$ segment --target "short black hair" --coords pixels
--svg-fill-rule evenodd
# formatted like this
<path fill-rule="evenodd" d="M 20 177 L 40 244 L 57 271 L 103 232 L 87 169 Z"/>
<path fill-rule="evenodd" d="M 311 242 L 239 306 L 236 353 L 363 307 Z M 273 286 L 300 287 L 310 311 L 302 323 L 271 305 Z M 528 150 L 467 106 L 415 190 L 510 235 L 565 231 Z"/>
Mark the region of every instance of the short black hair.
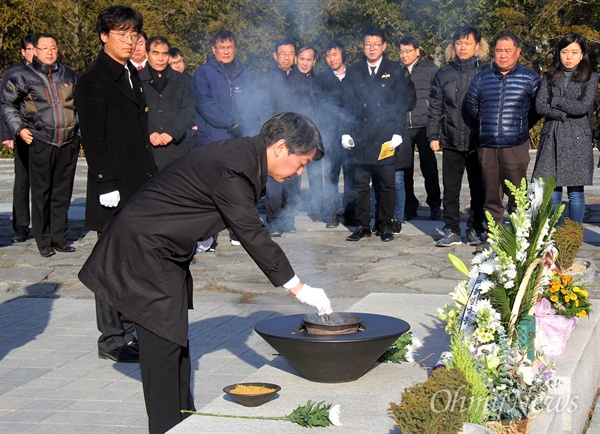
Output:
<path fill-rule="evenodd" d="M 510 40 L 513 42 L 515 47 L 518 48 L 521 46 L 521 39 L 515 34 L 511 32 L 503 32 L 499 34 L 498 34 L 494 40 L 494 48 L 500 40 Z"/>
<path fill-rule="evenodd" d="M 294 51 L 296 51 L 296 45 L 295 41 L 288 37 L 284 37 L 276 41 L 274 50 L 277 54 L 279 46 L 287 45 L 290 45 L 294 46 Z"/>
<path fill-rule="evenodd" d="M 284 112 L 276 115 L 269 119 L 261 128 L 260 133 L 264 139 L 268 147 L 282 139 L 286 141 L 287 148 L 290 154 L 305 155 L 316 149 L 314 160 L 320 160 L 324 155 L 324 147 L 322 138 L 315 124 L 305 116 L 294 112 Z"/>
<path fill-rule="evenodd" d="M 110 6 L 99 13 L 96 24 L 98 35 L 107 34 L 112 30 L 130 30 L 142 34 L 143 20 L 142 14 L 136 10 L 126 6 Z"/>
<path fill-rule="evenodd" d="M 28 44 L 30 44 L 34 45 L 34 39 L 36 35 L 34 34 L 27 34 L 21 38 L 21 49 L 25 50 L 26 49 Z"/>
<path fill-rule="evenodd" d="M 471 24 L 467 24 L 457 29 L 454 33 L 452 39 L 453 44 L 460 39 L 468 38 L 469 35 L 473 35 L 474 39 L 475 39 L 476 43 L 480 43 L 482 35 L 480 29 Z"/>
<path fill-rule="evenodd" d="M 368 36 L 377 36 L 381 38 L 381 42 L 384 43 L 386 42 L 386 39 L 384 31 L 380 28 L 376 26 L 372 26 L 370 27 L 364 31 L 363 36 L 363 40 Z"/>
<path fill-rule="evenodd" d="M 38 43 L 41 38 L 52 38 L 57 44 L 58 46 L 58 41 L 56 37 L 52 34 L 48 33 L 37 33 L 39 34 L 35 34 L 32 41 L 32 43 L 36 48 Z"/>
<path fill-rule="evenodd" d="M 176 47 L 171 47 L 169 51 L 169 55 L 172 57 L 184 57 L 184 54 L 181 49 L 180 49 Z"/>
<path fill-rule="evenodd" d="M 146 51 L 149 52 L 152 44 L 155 43 L 166 44 L 169 50 L 170 50 L 171 46 L 170 42 L 164 37 L 162 36 L 156 35 L 158 36 L 153 36 L 147 39 L 146 42 Z"/>
<path fill-rule="evenodd" d="M 314 55 L 315 60 L 317 57 L 317 53 L 314 47 L 313 47 L 309 45 L 307 45 L 300 47 L 298 50 L 298 55 L 305 51 L 312 50 Z"/>
<path fill-rule="evenodd" d="M 346 53 L 345 48 L 342 42 L 336 39 L 332 39 L 325 44 L 324 51 L 325 55 L 330 51 L 333 49 L 339 49 L 342 53 L 342 58 L 343 62 L 346 62 Z"/>
<path fill-rule="evenodd" d="M 237 47 L 237 39 L 234 33 L 228 30 L 220 30 L 215 33 L 211 39 L 211 46 L 216 47 L 217 42 L 224 42 L 228 40 L 231 40 Z"/>
<path fill-rule="evenodd" d="M 400 39 L 399 45 L 403 45 L 407 46 L 409 45 L 416 49 L 420 48 L 419 41 L 414 37 L 409 35 L 404 37 Z"/>

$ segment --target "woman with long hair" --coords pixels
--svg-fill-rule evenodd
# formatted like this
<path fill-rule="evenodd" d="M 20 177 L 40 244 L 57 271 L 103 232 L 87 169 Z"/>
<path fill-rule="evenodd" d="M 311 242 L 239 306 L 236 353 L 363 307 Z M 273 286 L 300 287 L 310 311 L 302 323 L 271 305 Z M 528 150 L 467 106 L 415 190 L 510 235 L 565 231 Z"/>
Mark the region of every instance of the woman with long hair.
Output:
<path fill-rule="evenodd" d="M 556 176 L 557 186 L 552 197 L 553 206 L 558 206 L 562 199 L 563 186 L 567 188 L 569 202 L 568 213 L 571 220 L 581 223 L 585 212 L 584 185 L 591 185 L 594 167 L 593 156 L 593 110 L 598 88 L 598 73 L 591 70 L 585 38 L 576 33 L 569 33 L 557 44 L 552 63 L 541 84 L 536 99 L 536 108 L 538 113 L 545 118 L 533 174 L 533 178 Z"/>

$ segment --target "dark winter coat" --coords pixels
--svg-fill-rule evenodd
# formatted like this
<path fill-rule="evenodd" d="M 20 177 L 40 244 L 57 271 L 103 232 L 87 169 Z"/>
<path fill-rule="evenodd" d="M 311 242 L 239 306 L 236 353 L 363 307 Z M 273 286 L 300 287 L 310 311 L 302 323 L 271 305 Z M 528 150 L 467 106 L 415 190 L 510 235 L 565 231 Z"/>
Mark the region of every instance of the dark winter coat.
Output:
<path fill-rule="evenodd" d="M 34 57 L 32 63 L 22 68 L 10 78 L 1 96 L 2 114 L 10 133 L 15 137 L 22 129 L 28 129 L 38 142 L 59 147 L 72 143 L 78 139 L 79 130 L 74 98 L 73 94 L 76 86 L 76 76 L 74 71 L 59 63 L 48 65 L 44 64 Z"/>
<path fill-rule="evenodd" d="M 535 115 L 535 99 L 540 82 L 540 76 L 532 69 L 522 66 L 517 62 L 516 66 L 506 74 L 502 74 L 493 64 L 477 75 L 472 81 L 466 96 L 466 105 L 469 112 L 478 122 L 479 147 L 505 148 L 518 146 L 530 139 L 529 130 L 537 119 Z"/>
<path fill-rule="evenodd" d="M 366 60 L 360 61 L 348 67 L 344 82 L 344 102 L 348 111 L 352 116 L 352 120 L 344 134 L 350 134 L 354 140 L 356 146 L 349 151 L 350 161 L 354 164 L 378 164 L 382 165 L 395 164 L 395 158 L 388 158 L 378 161 L 382 144 L 390 140 L 395 133 L 402 136 L 404 141 L 408 143 L 407 130 L 407 113 L 415 107 L 416 101 L 415 89 L 409 74 L 399 64 L 384 57 L 381 62 L 375 78 L 371 77 Z"/>
<path fill-rule="evenodd" d="M 83 146 L 88 166 L 88 175 L 85 226 L 89 230 L 101 231 L 111 215 L 125 204 L 142 185 L 156 173 L 156 168 L 149 139 L 147 119 L 148 113 L 141 84 L 138 78 L 138 72 L 129 61 L 133 90 L 125 74 L 124 67 L 102 51 L 95 62 L 83 73 L 78 82 L 75 97 L 78 110 Z M 99 203 L 99 195 L 111 192 L 116 190 L 120 191 L 120 201 L 117 209 L 104 207 Z"/>
<path fill-rule="evenodd" d="M 596 96 L 598 92 L 598 73 L 592 73 L 591 78 L 585 83 L 578 83 L 571 81 L 565 83 L 565 77 L 561 76 L 550 87 L 545 79 L 541 83 L 536 99 L 536 108 L 539 115 L 545 116 L 544 126 L 542 130 L 533 173 L 534 178 L 540 177 L 545 178 L 552 175 L 556 177 L 558 186 L 574 186 L 591 185 L 594 167 L 593 154 L 593 113 Z"/>
<path fill-rule="evenodd" d="M 130 202 L 111 219 L 104 232 L 79 274 L 80 280 L 98 296 L 131 319 L 159 336 L 183 346 L 187 346 L 188 318 L 187 309 L 191 307 L 192 280 L 189 266 L 196 248 L 196 241 L 204 239 L 229 227 L 242 245 L 273 285 L 280 286 L 292 279 L 295 274 L 284 252 L 270 237 L 269 232 L 261 220 L 257 208 L 258 201 L 265 192 L 267 177 L 266 145 L 261 136 L 250 138 L 229 139 L 194 148 L 187 157 L 178 160 L 161 171 L 132 198 Z"/>
<path fill-rule="evenodd" d="M 166 133 L 173 137 L 173 141 L 165 146 L 153 146 L 152 148 L 156 165 L 159 170 L 174 160 L 186 154 L 196 144 L 197 138 L 188 136 L 188 128 L 195 116 L 194 97 L 189 76 L 175 71 L 169 65 L 164 71 L 166 83 L 161 93 L 152 85 L 153 81 L 149 69 L 148 63 L 139 73 L 139 77 L 142 84 L 148 110 L 148 127 L 150 135 L 156 132 L 160 134 Z"/>
<path fill-rule="evenodd" d="M 4 90 L 9 79 L 23 68 L 24 68 L 28 65 L 24 62 L 18 64 L 10 66 L 3 71 L 2 76 L 2 81 L 0 85 L 0 99 L 1 101 L 3 90 Z M 2 115 L 2 110 L 0 110 L 0 142 L 8 140 L 15 140 L 15 136 L 11 133 Z"/>
<path fill-rule="evenodd" d="M 439 67 L 433 63 L 422 59 L 419 57 L 413 66 L 410 73 L 411 79 L 415 87 L 416 95 L 416 105 L 414 109 L 408 113 L 408 122 L 409 128 L 422 128 L 427 126 L 428 113 L 429 109 L 429 98 L 430 90 L 432 86 L 433 80 Z M 402 67 L 408 71 L 408 67 L 402 64 Z"/>
<path fill-rule="evenodd" d="M 221 62 L 217 62 L 215 57 L 211 56 L 206 63 L 198 67 L 193 78 L 192 85 L 194 90 L 197 119 L 199 144 L 204 144 L 231 137 L 227 130 L 233 121 L 244 123 L 244 135 L 254 134 L 258 127 L 258 118 L 254 99 L 255 85 L 254 78 L 249 70 L 238 60 L 234 59 L 234 69 L 233 80 L 229 79 Z"/>
<path fill-rule="evenodd" d="M 466 108 L 465 96 L 474 77 L 482 70 L 490 65 L 475 56 L 469 59 L 463 60 L 456 58 L 450 63 L 441 68 L 435 75 L 430 91 L 427 130 L 428 141 L 439 140 L 442 148 L 466 152 L 477 148 L 477 136 L 476 119 L 471 116 Z"/>

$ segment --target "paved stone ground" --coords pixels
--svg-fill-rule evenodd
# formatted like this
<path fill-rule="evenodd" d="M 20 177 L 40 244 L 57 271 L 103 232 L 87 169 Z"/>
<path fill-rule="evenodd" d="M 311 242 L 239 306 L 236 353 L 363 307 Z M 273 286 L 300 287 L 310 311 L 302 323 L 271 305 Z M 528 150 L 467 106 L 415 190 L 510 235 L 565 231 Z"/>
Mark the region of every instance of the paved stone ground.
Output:
<path fill-rule="evenodd" d="M 112 363 L 97 358 L 95 341 L 97 337 L 92 294 L 77 279 L 76 274 L 95 244 L 96 235 L 83 229 L 86 167 L 84 159 L 79 161 L 72 205 L 69 213 L 70 237 L 78 251 L 42 259 L 32 238 L 25 243 L 12 245 L 11 210 L 12 160 L 0 160 L 0 315 L 0 432 L 146 432 L 146 422 L 138 366 Z M 350 233 L 344 226 L 327 230 L 322 223 L 313 223 L 302 210 L 297 219 L 298 234 L 282 236 L 279 241 L 303 281 L 326 289 L 336 310 L 344 310 L 371 292 L 406 294 L 408 303 L 412 294 L 448 294 L 462 277 L 448 262 L 447 253 L 453 253 L 468 263 L 475 249 L 465 244 L 446 249 L 434 247 L 443 222 L 427 220 L 428 208 L 420 208 L 420 219 L 405 224 L 403 232 L 393 242 L 384 244 L 376 236 L 353 244 L 343 240 Z M 196 310 L 190 312 L 190 340 L 194 361 L 195 402 L 202 405 L 221 395 L 221 387 L 241 380 L 274 358 L 272 349 L 252 332 L 254 324 L 272 315 L 305 312 L 305 307 L 290 300 L 280 289 L 272 287 L 241 247 L 230 246 L 225 232 L 216 253 L 199 254 L 193 268 Z M 595 186 L 586 187 L 587 212 L 585 223 L 585 243 L 579 255 L 600 262 L 600 171 L 595 170 Z M 415 183 L 418 198 L 424 203 L 422 180 L 417 177 Z M 463 184 L 463 207 L 468 205 L 468 186 Z M 600 298 L 597 286 L 591 297 Z M 598 268 L 595 282 L 600 281 Z"/>

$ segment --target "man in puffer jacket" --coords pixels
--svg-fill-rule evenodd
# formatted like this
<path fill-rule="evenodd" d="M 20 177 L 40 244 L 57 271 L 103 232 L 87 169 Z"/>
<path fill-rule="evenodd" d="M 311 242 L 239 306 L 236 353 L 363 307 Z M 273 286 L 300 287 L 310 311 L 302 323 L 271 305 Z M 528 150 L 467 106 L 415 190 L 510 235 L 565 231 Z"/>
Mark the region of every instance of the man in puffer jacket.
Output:
<path fill-rule="evenodd" d="M 67 214 L 72 193 L 79 146 L 79 127 L 75 108 L 74 93 L 76 78 L 75 72 L 58 62 L 58 46 L 55 36 L 41 32 L 33 40 L 35 54 L 31 63 L 12 76 L 4 89 L 1 100 L 2 110 L 7 125 L 11 133 L 25 142 L 29 148 L 29 168 L 31 189 L 32 225 L 38 249 L 42 256 L 47 257 L 54 255 L 56 250 L 60 252 L 74 252 L 75 248 L 67 244 L 68 223 Z"/>
<path fill-rule="evenodd" d="M 475 120 L 468 114 L 463 100 L 471 82 L 478 72 L 489 66 L 482 58 L 486 56 L 487 45 L 481 36 L 481 30 L 471 25 L 465 25 L 454 32 L 452 46 L 446 51 L 446 56 L 451 62 L 439 70 L 434 78 L 430 93 L 427 135 L 432 150 L 437 151 L 443 147 L 442 172 L 443 182 L 444 234 L 435 246 L 446 247 L 461 243 L 460 191 L 465 170 L 468 178 L 470 194 L 470 213 L 467 223 L 467 240 L 470 245 L 477 245 L 481 243 L 481 234 L 484 230 L 483 197 L 483 186 L 477 154 L 476 125 Z"/>
<path fill-rule="evenodd" d="M 478 120 L 479 143 L 478 153 L 483 175 L 485 192 L 484 211 L 489 211 L 497 225 L 501 224 L 504 217 L 504 207 L 503 203 L 504 193 L 508 196 L 508 214 L 516 211 L 516 204 L 505 183 L 506 179 L 515 185 L 520 185 L 521 179 L 525 177 L 529 161 L 529 147 L 530 139 L 529 130 L 537 121 L 534 105 L 536 95 L 540 82 L 540 77 L 535 71 L 521 65 L 518 61 L 521 51 L 519 38 L 513 33 L 505 32 L 497 35 L 494 46 L 494 61 L 491 67 L 478 74 L 472 82 L 466 97 L 466 105 L 471 115 Z"/>

